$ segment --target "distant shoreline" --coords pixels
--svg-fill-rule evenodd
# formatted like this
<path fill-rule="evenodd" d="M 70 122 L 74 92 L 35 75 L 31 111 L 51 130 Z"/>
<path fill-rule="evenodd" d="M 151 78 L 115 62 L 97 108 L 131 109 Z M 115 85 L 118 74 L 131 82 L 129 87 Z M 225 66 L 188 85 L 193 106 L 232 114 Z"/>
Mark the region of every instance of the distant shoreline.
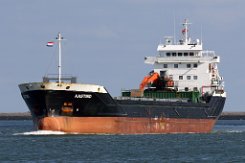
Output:
<path fill-rule="evenodd" d="M 30 113 L 28 112 L 21 112 L 19 113 L 0 113 L 0 120 L 31 120 L 32 118 Z M 245 120 L 245 112 L 223 112 L 220 117 L 219 120 Z"/>
<path fill-rule="evenodd" d="M 28 112 L 20 112 L 18 113 L 0 113 L 0 120 L 31 120 L 32 118 L 30 113 Z"/>
<path fill-rule="evenodd" d="M 222 112 L 221 117 L 220 115 L 219 120 L 245 120 L 245 112 Z"/>

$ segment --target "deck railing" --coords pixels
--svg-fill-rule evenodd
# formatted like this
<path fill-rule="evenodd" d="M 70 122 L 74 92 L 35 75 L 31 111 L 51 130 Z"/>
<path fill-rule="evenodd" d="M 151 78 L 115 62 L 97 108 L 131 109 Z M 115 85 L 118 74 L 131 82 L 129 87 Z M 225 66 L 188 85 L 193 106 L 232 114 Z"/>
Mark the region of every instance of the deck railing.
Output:
<path fill-rule="evenodd" d="M 52 82 L 50 81 L 58 82 L 59 79 L 57 74 L 50 74 L 48 75 L 43 77 L 43 82 Z M 61 80 L 63 82 L 75 83 L 77 82 L 77 78 L 73 76 L 69 75 L 62 75 Z"/>

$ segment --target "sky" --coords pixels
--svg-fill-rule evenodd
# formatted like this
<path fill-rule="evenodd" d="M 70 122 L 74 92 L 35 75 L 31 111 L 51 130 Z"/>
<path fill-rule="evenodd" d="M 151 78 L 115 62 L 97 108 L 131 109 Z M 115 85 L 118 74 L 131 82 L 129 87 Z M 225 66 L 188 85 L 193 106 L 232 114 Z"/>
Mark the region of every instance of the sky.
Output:
<path fill-rule="evenodd" d="M 0 0 L 0 49 L 1 53 L 0 68 L 0 88 L 1 92 L 0 97 L 1 106 L 0 112 L 26 112 L 28 109 L 19 91 L 18 84 L 28 82 L 39 82 L 45 74 L 57 74 L 57 48 L 46 48 L 46 43 L 55 39 L 59 31 L 65 39 L 62 48 L 62 70 L 64 74 L 70 74 L 78 77 L 78 81 L 82 83 L 90 83 L 104 85 L 112 96 L 119 96 L 122 89 L 138 88 L 141 81 L 146 74 L 153 69 L 153 66 L 144 64 L 144 56 L 155 56 L 157 47 L 164 37 L 172 35 L 176 30 L 176 38 L 180 37 L 181 24 L 186 17 L 191 21 L 190 34 L 193 39 L 202 38 L 204 50 L 213 50 L 222 58 L 219 67 L 220 74 L 224 77 L 227 94 L 227 100 L 223 111 L 245 111 L 244 94 L 244 87 L 245 54 L 244 50 L 245 36 L 245 0 L 187 0 L 183 1 L 175 0 L 62 0 Z M 176 27 L 174 31 L 174 21 Z"/>

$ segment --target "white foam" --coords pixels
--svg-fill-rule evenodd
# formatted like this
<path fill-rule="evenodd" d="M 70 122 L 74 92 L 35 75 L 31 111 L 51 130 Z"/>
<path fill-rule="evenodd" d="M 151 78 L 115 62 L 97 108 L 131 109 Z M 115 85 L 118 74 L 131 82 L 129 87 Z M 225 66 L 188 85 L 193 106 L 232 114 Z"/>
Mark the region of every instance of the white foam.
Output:
<path fill-rule="evenodd" d="M 214 133 L 241 133 L 245 132 L 245 130 L 239 130 L 233 129 L 235 130 L 229 129 L 231 130 L 215 130 L 211 132 Z"/>
<path fill-rule="evenodd" d="M 232 133 L 240 133 L 245 132 L 244 130 L 228 130 L 225 132 Z"/>
<path fill-rule="evenodd" d="M 16 133 L 12 135 L 63 135 L 67 134 L 67 133 L 59 131 L 55 131 L 45 130 L 36 130 L 38 131 L 33 131 L 21 133 Z"/>

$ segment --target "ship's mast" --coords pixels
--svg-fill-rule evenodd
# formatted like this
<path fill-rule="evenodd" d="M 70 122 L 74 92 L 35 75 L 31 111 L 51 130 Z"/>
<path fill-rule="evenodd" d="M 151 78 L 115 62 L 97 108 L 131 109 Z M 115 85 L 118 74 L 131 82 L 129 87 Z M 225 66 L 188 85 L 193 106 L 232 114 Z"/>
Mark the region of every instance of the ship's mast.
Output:
<path fill-rule="evenodd" d="M 184 27 L 183 31 L 182 29 L 182 33 L 184 36 L 184 44 L 188 44 L 189 43 L 188 32 L 189 32 L 188 29 L 188 25 L 192 24 L 188 22 L 188 19 L 185 19 L 183 24 L 182 24 Z"/>
<path fill-rule="evenodd" d="M 58 47 L 59 55 L 58 59 L 59 57 L 58 66 L 58 82 L 60 85 L 61 81 L 62 70 L 62 66 L 61 63 L 62 63 L 61 60 L 62 62 L 61 58 L 62 60 L 61 55 L 61 41 L 63 40 L 63 36 L 62 38 L 61 33 L 58 33 L 58 37 L 56 38 L 58 41 Z"/>

